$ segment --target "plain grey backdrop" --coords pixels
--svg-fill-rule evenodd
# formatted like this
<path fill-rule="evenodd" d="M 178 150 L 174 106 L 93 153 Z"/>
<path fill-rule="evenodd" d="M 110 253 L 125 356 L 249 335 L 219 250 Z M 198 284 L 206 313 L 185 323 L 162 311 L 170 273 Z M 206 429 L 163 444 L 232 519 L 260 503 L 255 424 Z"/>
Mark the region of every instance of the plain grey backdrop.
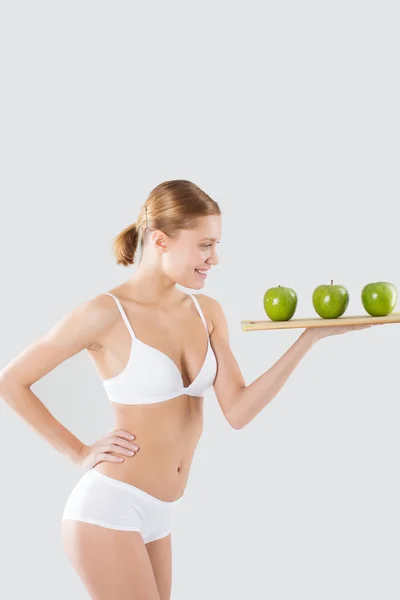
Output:
<path fill-rule="evenodd" d="M 349 290 L 350 302 L 346 315 L 365 313 L 359 296 L 366 282 L 390 281 L 400 290 L 398 223 L 394 212 L 399 203 L 399 11 L 397 2 L 359 2 L 349 0 L 332 3 L 310 2 L 182 3 L 4 2 L 0 10 L 1 70 L 1 331 L 0 368 L 80 303 L 128 278 L 136 269 L 116 266 L 112 253 L 112 238 L 135 219 L 150 190 L 164 180 L 182 178 L 195 182 L 220 204 L 223 215 L 220 261 L 200 291 L 221 301 L 229 324 L 231 346 L 248 385 L 272 366 L 304 330 L 242 332 L 240 320 L 266 318 L 262 302 L 265 290 L 278 284 L 294 288 L 299 298 L 295 317 L 316 317 L 311 300 L 313 288 L 332 279 Z M 399 325 L 392 324 L 324 338 L 307 353 L 276 397 L 245 429 L 236 432 L 225 422 L 212 388 L 205 395 L 205 425 L 173 534 L 173 600 L 220 598 L 260 600 L 399 599 L 399 561 Z M 83 472 L 36 434 L 8 405 L 1 401 L 0 597 L 9 600 L 31 597 L 85 600 L 87 593 L 61 548 L 60 525 L 65 500 Z M 111 408 L 88 355 L 82 352 L 55 369 L 31 388 L 58 419 L 85 443 L 91 443 L 113 427 Z"/>

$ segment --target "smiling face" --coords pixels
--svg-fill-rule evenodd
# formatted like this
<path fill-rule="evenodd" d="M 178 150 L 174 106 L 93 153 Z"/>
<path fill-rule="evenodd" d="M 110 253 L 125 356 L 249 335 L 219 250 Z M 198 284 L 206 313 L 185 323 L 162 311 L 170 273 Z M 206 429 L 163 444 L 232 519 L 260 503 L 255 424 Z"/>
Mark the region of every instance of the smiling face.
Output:
<path fill-rule="evenodd" d="M 162 268 L 166 276 L 178 284 L 188 288 L 201 289 L 204 285 L 207 274 L 211 268 L 219 263 L 216 248 L 221 238 L 222 219 L 220 215 L 210 215 L 197 218 L 197 227 L 193 229 L 183 229 L 179 231 L 176 238 L 171 239 L 161 232 L 162 237 L 158 241 L 152 240 L 157 243 L 163 243 L 164 250 L 161 254 Z M 195 270 L 204 270 L 204 277 Z"/>

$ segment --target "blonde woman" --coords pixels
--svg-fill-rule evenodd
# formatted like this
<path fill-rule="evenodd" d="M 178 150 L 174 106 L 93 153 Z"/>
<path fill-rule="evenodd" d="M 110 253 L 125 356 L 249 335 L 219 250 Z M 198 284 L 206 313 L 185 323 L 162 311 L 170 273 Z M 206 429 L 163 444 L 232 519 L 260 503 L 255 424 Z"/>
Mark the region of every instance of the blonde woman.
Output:
<path fill-rule="evenodd" d="M 85 302 L 71 311 L 45 335 L 12 360 L 0 374 L 0 391 L 4 400 L 41 435 L 86 470 L 66 500 L 61 525 L 63 548 L 92 598 L 96 600 L 169 600 L 171 592 L 171 534 L 173 518 L 182 502 L 194 453 L 203 429 L 203 395 L 212 385 L 224 416 L 233 428 L 240 429 L 252 420 L 276 395 L 307 351 L 322 337 L 365 327 L 357 326 L 306 329 L 277 363 L 247 387 L 230 347 L 227 323 L 222 307 L 216 300 L 202 293 L 186 294 L 176 289 L 176 283 L 193 290 L 203 290 L 208 271 L 218 264 L 217 245 L 221 239 L 221 212 L 218 204 L 195 184 L 185 180 L 172 180 L 160 184 L 152 191 L 142 207 L 136 223 L 128 226 L 113 240 L 117 264 L 133 265 L 140 239 L 141 257 L 136 273 L 122 284 Z M 85 445 L 51 415 L 29 387 L 57 366 L 82 350 L 88 350 L 113 408 L 115 421 L 113 430 L 90 445 Z"/>

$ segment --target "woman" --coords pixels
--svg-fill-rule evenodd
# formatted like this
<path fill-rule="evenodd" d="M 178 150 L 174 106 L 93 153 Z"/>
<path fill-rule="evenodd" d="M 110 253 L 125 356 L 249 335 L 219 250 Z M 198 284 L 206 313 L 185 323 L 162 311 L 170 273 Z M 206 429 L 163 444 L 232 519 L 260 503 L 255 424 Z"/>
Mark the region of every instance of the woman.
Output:
<path fill-rule="evenodd" d="M 230 348 L 226 318 L 219 302 L 203 293 L 192 295 L 177 290 L 176 283 L 191 289 L 202 290 L 209 269 L 218 264 L 216 245 L 221 239 L 221 212 L 218 204 L 196 185 L 187 180 L 171 180 L 158 185 L 150 194 L 141 210 L 138 221 L 121 232 L 114 241 L 117 264 L 133 265 L 138 243 L 141 237 L 141 259 L 136 273 L 124 283 L 84 303 L 73 310 L 45 335 L 10 362 L 0 375 L 1 395 L 21 416 L 54 446 L 86 470 L 72 491 L 64 508 L 61 529 L 64 550 L 93 599 L 102 600 L 139 598 L 149 600 L 169 600 L 171 591 L 171 530 L 173 518 L 182 501 L 194 453 L 203 429 L 203 394 L 212 385 L 224 416 L 234 429 L 240 429 L 252 420 L 278 392 L 306 352 L 322 337 L 366 327 L 371 325 L 306 329 L 274 366 L 247 387 Z M 89 352 L 114 410 L 115 426 L 107 435 L 90 445 L 85 445 L 52 416 L 29 387 L 62 362 L 84 349 Z"/>

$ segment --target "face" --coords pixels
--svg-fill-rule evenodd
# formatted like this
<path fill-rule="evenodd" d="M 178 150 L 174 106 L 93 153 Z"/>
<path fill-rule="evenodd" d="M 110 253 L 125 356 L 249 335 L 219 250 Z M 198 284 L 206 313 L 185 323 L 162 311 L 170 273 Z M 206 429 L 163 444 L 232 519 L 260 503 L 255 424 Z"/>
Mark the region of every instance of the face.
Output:
<path fill-rule="evenodd" d="M 162 266 L 165 273 L 170 279 L 183 286 L 194 289 L 200 289 L 204 287 L 207 275 L 210 269 L 219 263 L 216 248 L 221 238 L 221 231 L 222 221 L 220 215 L 210 215 L 198 218 L 198 226 L 194 229 L 180 231 L 175 239 L 166 238 L 164 247 L 165 251 L 162 254 Z M 196 269 L 200 270 L 204 274 L 199 274 Z"/>

